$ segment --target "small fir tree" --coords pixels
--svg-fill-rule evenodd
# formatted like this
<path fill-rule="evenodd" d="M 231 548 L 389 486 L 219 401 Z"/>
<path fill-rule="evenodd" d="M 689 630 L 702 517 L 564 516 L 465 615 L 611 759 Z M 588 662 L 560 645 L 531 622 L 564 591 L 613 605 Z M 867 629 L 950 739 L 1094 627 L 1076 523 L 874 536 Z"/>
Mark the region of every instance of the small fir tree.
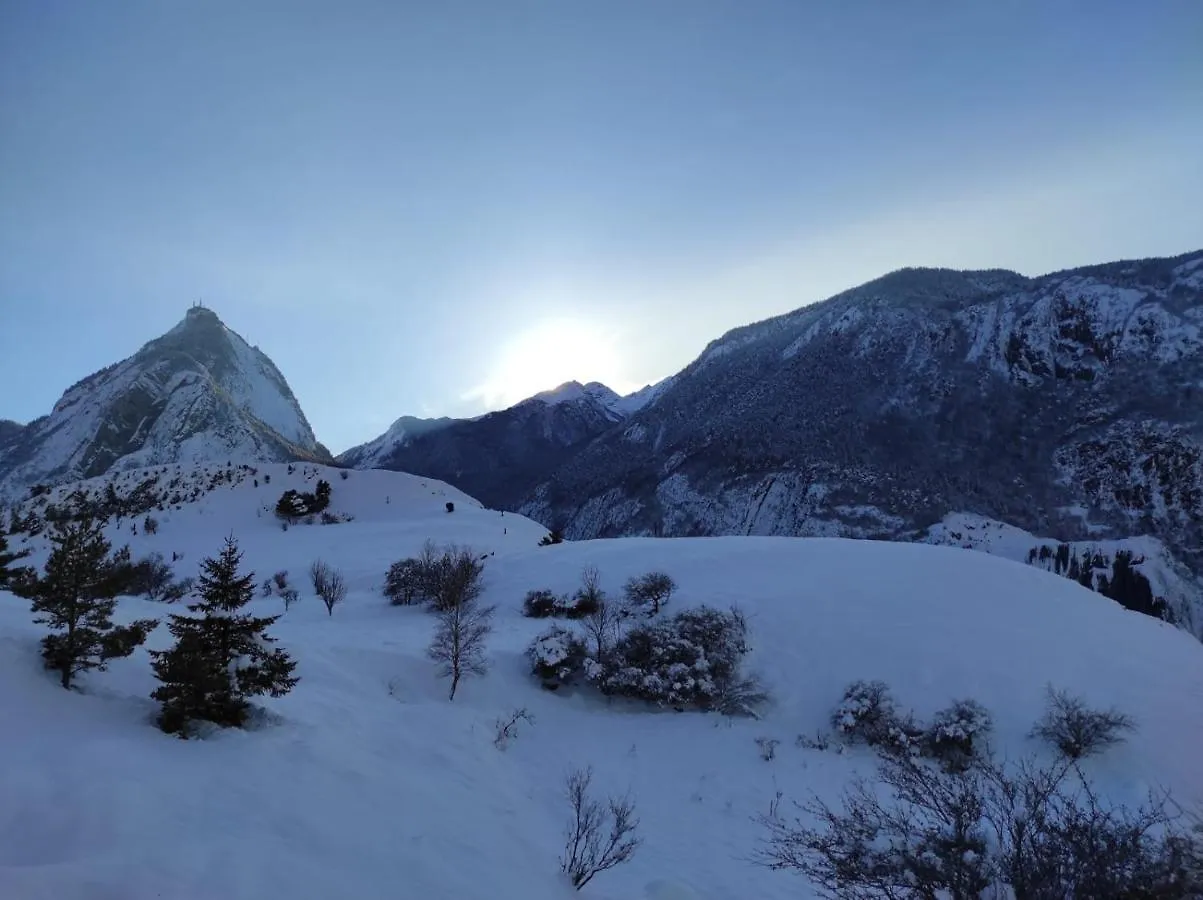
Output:
<path fill-rule="evenodd" d="M 264 633 L 279 617 L 255 617 L 241 611 L 253 597 L 255 586 L 254 573 L 238 574 L 242 555 L 232 536 L 217 557 L 203 560 L 198 581 L 199 602 L 188 607 L 193 616 L 173 615 L 168 626 L 177 643 L 169 650 L 151 653 L 154 672 L 161 684 L 151 695 L 162 704 L 158 725 L 166 732 L 186 737 L 190 722 L 201 720 L 224 726 L 242 726 L 247 719 L 250 697 L 267 693 L 276 698 L 289 692 L 299 680 L 292 674 L 296 663 L 282 650 L 269 647 L 273 640 Z"/>
<path fill-rule="evenodd" d="M 69 690 L 76 674 L 92 669 L 105 670 L 110 659 L 128 657 L 158 623 L 153 619 L 138 620 L 126 626 L 115 626 L 110 619 L 116 605 L 117 586 L 112 575 L 114 564 L 100 524 L 91 519 L 58 522 L 50 538 L 51 550 L 42 575 L 31 580 L 26 591 L 32 600 L 32 611 L 36 614 L 35 623 L 49 625 L 53 633 L 42 639 L 42 653 L 46 667 L 59 673 L 62 686 Z"/>
<path fill-rule="evenodd" d="M 0 530 L 0 589 L 6 589 L 9 585 L 11 580 L 22 573 L 24 567 L 18 567 L 14 568 L 12 564 L 29 555 L 30 550 L 26 549 L 16 552 L 9 552 L 7 538 L 4 533 Z"/>

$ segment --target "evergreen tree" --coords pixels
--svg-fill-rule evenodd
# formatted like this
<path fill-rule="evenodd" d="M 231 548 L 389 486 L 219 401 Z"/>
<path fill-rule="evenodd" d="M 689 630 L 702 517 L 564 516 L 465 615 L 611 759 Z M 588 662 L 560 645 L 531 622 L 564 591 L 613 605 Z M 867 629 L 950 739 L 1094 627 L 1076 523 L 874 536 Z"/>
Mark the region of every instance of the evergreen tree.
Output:
<path fill-rule="evenodd" d="M 29 549 L 9 553 L 7 539 L 4 533 L 0 530 L 0 589 L 5 589 L 9 586 L 11 579 L 21 573 L 22 568 L 13 568 L 13 563 L 29 555 Z"/>
<path fill-rule="evenodd" d="M 185 736 L 190 722 L 198 719 L 226 726 L 240 726 L 246 722 L 250 697 L 263 694 L 279 697 L 289 692 L 299 679 L 292 675 L 296 663 L 282 650 L 269 647 L 273 640 L 264 633 L 279 617 L 256 617 L 240 612 L 255 594 L 255 573 L 238 574 L 242 556 L 232 536 L 217 557 L 203 560 L 198 581 L 199 602 L 188 607 L 193 616 L 173 615 L 168 627 L 177 642 L 170 650 L 151 653 L 154 672 L 161 684 L 151 695 L 162 704 L 159 725 L 166 732 Z"/>
<path fill-rule="evenodd" d="M 318 480 L 314 494 L 314 502 L 312 511 L 317 512 L 324 510 L 329 506 L 332 492 L 330 483 L 325 480 Z"/>
<path fill-rule="evenodd" d="M 36 623 L 49 625 L 53 632 L 41 641 L 46 667 L 59 672 L 62 686 L 70 689 L 74 675 L 90 669 L 105 670 L 109 659 L 128 657 L 158 623 L 153 619 L 138 620 L 126 626 L 115 626 L 111 620 L 117 593 L 112 576 L 113 563 L 109 556 L 110 546 L 99 523 L 89 519 L 59 522 L 50 537 L 51 551 L 42 576 L 31 579 L 24 592 L 30 595 Z"/>

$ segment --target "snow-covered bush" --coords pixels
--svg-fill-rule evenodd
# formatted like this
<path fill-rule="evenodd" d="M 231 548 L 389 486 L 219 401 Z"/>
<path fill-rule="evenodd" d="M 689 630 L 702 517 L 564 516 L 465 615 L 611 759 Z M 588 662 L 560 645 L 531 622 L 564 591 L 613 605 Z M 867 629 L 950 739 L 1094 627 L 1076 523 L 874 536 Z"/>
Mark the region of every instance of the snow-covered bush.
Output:
<path fill-rule="evenodd" d="M 1125 740 L 1125 733 L 1134 730 L 1135 725 L 1132 719 L 1118 710 L 1096 710 L 1088 707 L 1083 699 L 1049 686 L 1047 694 L 1046 711 L 1033 729 L 1032 734 L 1053 746 L 1067 759 L 1076 760 L 1099 753 L 1111 746 Z"/>
<path fill-rule="evenodd" d="M 526 654 L 532 665 L 532 673 L 541 680 L 543 687 L 549 690 L 555 690 L 562 685 L 572 683 L 581 673 L 587 657 L 584 641 L 574 633 L 559 626 L 553 626 L 538 636 L 526 650 Z"/>
<path fill-rule="evenodd" d="M 740 680 L 739 663 L 748 650 L 746 621 L 738 611 L 724 612 L 706 606 L 679 612 L 673 618 L 641 625 L 630 630 L 617 641 L 599 672 L 598 683 L 604 693 L 641 699 L 661 705 L 714 709 L 732 684 Z"/>
<path fill-rule="evenodd" d="M 278 500 L 275 509 L 276 515 L 287 522 L 294 522 L 304 517 L 316 515 L 326 509 L 330 503 L 332 491 L 329 481 L 319 480 L 313 492 L 300 492 L 294 489 L 286 490 Z"/>
<path fill-rule="evenodd" d="M 936 714 L 925 736 L 925 751 L 948 769 L 955 770 L 967 768 L 982 749 L 985 740 L 992 728 L 992 720 L 988 711 L 973 699 L 959 700 Z"/>
<path fill-rule="evenodd" d="M 523 615 L 533 618 L 558 618 L 581 619 L 592 615 L 604 600 L 604 594 L 599 598 L 590 593 L 579 591 L 571 598 L 555 594 L 551 590 L 542 589 L 529 591 L 524 599 L 523 606 Z"/>
<path fill-rule="evenodd" d="M 832 726 L 839 734 L 852 741 L 860 741 L 872 746 L 888 746 L 897 742 L 903 733 L 902 725 L 889 689 L 885 682 L 857 680 L 846 688 L 841 702 L 832 715 Z"/>
<path fill-rule="evenodd" d="M 548 589 L 530 590 L 526 595 L 523 602 L 523 615 L 533 618 L 550 618 L 561 614 L 561 608 L 567 605 L 567 600 L 558 596 Z"/>

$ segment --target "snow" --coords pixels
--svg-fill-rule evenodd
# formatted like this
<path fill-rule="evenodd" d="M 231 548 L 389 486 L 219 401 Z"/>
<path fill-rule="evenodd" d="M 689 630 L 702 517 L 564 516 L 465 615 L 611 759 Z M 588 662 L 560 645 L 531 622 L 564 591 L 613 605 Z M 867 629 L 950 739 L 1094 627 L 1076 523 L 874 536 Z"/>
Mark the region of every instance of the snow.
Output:
<path fill-rule="evenodd" d="M 749 864 L 759 832 L 752 821 L 781 790 L 788 802 L 818 791 L 830 798 L 854 775 L 872 770 L 869 751 L 825 752 L 797 747 L 793 738 L 823 729 L 849 682 L 884 679 L 901 705 L 926 718 L 958 698 L 975 698 L 992 714 L 998 750 L 1010 756 L 1044 752 L 1025 735 L 1041 711 L 1047 682 L 1131 713 L 1140 727 L 1127 743 L 1083 764 L 1110 799 L 1138 803 L 1152 785 L 1168 787 L 1185 807 L 1202 802 L 1203 652 L 1189 634 L 1124 609 L 1062 577 L 991 555 L 952 547 L 829 539 L 732 537 L 593 541 L 536 547 L 545 529 L 522 517 L 490 511 L 441 482 L 383 471 L 352 471 L 269 465 L 160 513 L 157 533 L 132 535 L 129 520 L 112 534 L 135 552 L 184 553 L 176 574 L 189 576 L 232 530 L 259 580 L 286 568 L 302 598 L 270 631 L 297 660 L 300 683 L 288 697 L 264 700 L 255 727 L 182 743 L 151 725 L 153 683 L 145 650 L 83 679 L 83 693 L 63 692 L 37 662 L 38 636 L 24 601 L 0 593 L 0 897 L 24 900 L 316 898 L 495 898 L 615 900 L 780 900 L 815 896 L 802 879 Z M 658 568 L 679 583 L 668 611 L 697 603 L 744 608 L 753 648 L 749 661 L 775 697 L 759 722 L 606 703 L 583 691 L 544 692 L 528 672 L 524 649 L 549 623 L 520 617 L 521 599 L 529 588 L 571 591 L 584 565 L 597 565 L 605 589 L 615 594 L 628 577 Z M 485 602 L 499 604 L 488 676 L 465 680 L 452 703 L 425 652 L 434 620 L 420 609 L 388 607 L 379 590 L 388 563 L 415 552 L 426 538 L 467 543 L 487 554 Z M 591 765 L 601 794 L 632 792 L 646 840 L 630 864 L 602 874 L 577 895 L 557 871 L 567 812 L 561 785 L 568 770 Z M 268 510 L 286 488 L 309 489 L 319 476 L 333 484 L 332 511 L 355 516 L 350 524 L 281 527 Z M 350 595 L 330 618 L 303 573 L 317 555 L 345 573 Z M 495 720 L 522 706 L 535 717 L 503 751 L 494 747 Z M 122 597 L 119 619 L 167 615 L 170 607 Z M 280 597 L 253 600 L 255 614 L 283 613 Z M 773 762 L 760 759 L 757 737 L 781 740 Z M 161 625 L 149 646 L 164 648 L 170 637 Z"/>
<path fill-rule="evenodd" d="M 632 393 L 622 397 L 611 404 L 611 408 L 625 416 L 629 416 L 638 411 L 654 404 L 659 398 L 676 380 L 676 376 L 671 376 L 648 385 Z"/>
<path fill-rule="evenodd" d="M 928 530 L 922 539 L 926 542 L 973 549 L 1019 562 L 1029 563 L 1029 553 L 1044 547 L 1053 552 L 1063 543 L 1068 545 L 1071 555 L 1086 559 L 1100 553 L 1109 561 L 1119 552 L 1128 551 L 1136 561 L 1134 568 L 1148 580 L 1155 598 L 1163 600 L 1184 619 L 1183 626 L 1203 639 L 1203 582 L 1179 563 L 1161 541 L 1148 535 L 1121 539 L 1078 541 L 1063 541 L 1034 535 L 1015 526 L 973 514 L 953 512 Z M 1051 570 L 1054 564 L 1052 557 L 1044 560 L 1037 559 L 1030 564 Z M 1085 512 L 1078 508 L 1067 512 Z"/>
<path fill-rule="evenodd" d="M 623 399 L 610 388 L 598 382 L 590 382 L 583 385 L 575 380 L 560 385 L 556 388 L 536 394 L 524 402 L 539 401 L 549 406 L 578 401 L 584 399 L 593 399 L 608 409 L 612 408 Z"/>

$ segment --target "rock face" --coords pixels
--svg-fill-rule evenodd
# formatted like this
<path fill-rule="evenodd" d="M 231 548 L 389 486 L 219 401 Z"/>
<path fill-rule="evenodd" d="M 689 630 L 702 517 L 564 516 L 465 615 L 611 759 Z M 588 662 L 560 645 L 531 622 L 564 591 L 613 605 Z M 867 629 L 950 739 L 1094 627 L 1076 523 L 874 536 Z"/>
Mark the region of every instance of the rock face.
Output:
<path fill-rule="evenodd" d="M 172 330 L 145 345 L 131 357 L 83 379 L 65 392 L 51 413 L 4 437 L 0 431 L 0 495 L 12 495 L 33 484 L 88 478 L 113 470 L 176 462 L 329 460 L 329 454 L 317 441 L 286 380 L 269 358 L 226 327 L 211 310 L 196 307 Z"/>
<path fill-rule="evenodd" d="M 1203 251 L 1176 258 L 1121 262 L 1030 278 L 1006 271 L 902 270 L 813 306 L 732 331 L 713 343 L 650 403 L 570 451 L 555 471 L 514 508 L 574 538 L 628 535 L 783 534 L 914 539 L 951 511 L 977 514 L 1064 540 L 1154 535 L 1197 573 L 1203 571 Z"/>

